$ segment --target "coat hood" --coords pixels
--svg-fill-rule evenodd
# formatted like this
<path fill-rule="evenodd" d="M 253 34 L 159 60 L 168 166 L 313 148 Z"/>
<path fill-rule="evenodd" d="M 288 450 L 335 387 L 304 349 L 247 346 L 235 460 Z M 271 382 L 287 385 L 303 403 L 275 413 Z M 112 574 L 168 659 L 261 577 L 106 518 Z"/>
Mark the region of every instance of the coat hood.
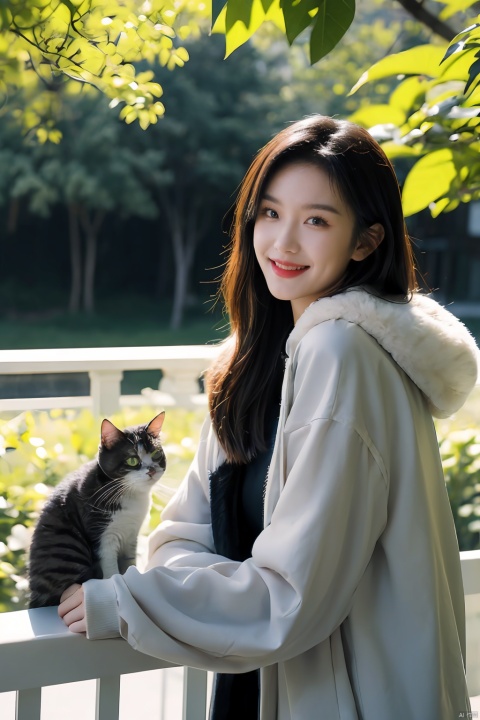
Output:
<path fill-rule="evenodd" d="M 447 417 L 462 407 L 477 381 L 480 364 L 480 355 L 475 340 L 467 329 L 457 318 L 431 298 L 415 292 L 408 303 L 395 298 L 383 299 L 363 289 L 353 289 L 330 297 L 322 298 L 311 304 L 300 317 L 287 341 L 286 349 L 288 357 L 292 357 L 300 340 L 315 325 L 333 319 L 342 319 L 360 326 L 384 348 L 426 396 L 432 415 L 439 418 Z"/>

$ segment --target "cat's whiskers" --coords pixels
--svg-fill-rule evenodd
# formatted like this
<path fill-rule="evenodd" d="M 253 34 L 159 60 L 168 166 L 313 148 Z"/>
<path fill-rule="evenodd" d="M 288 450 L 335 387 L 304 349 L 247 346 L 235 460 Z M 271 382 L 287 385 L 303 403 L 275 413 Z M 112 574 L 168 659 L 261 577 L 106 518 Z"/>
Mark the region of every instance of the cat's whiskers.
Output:
<path fill-rule="evenodd" d="M 105 509 L 98 506 L 100 505 L 104 505 L 107 511 L 112 506 L 124 495 L 127 487 L 122 479 L 117 480 L 111 481 L 97 490 L 91 497 L 91 505 L 99 509 Z"/>
<path fill-rule="evenodd" d="M 107 496 L 114 487 L 116 487 L 118 480 L 111 479 L 108 483 L 102 485 L 91 495 L 91 499 L 97 501 L 102 501 L 103 497 Z"/>

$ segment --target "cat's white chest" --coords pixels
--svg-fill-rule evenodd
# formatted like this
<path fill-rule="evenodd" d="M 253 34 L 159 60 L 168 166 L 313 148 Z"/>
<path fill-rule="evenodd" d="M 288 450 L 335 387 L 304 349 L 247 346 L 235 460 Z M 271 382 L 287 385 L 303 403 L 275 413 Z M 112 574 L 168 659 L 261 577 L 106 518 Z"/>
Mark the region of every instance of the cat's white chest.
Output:
<path fill-rule="evenodd" d="M 122 508 L 113 513 L 109 523 L 103 533 L 99 548 L 99 557 L 104 579 L 110 577 L 114 574 L 125 571 L 129 565 L 135 564 L 135 560 L 138 534 L 144 519 L 149 509 L 151 499 L 147 493 L 142 493 L 133 497 L 123 497 L 122 502 Z"/>

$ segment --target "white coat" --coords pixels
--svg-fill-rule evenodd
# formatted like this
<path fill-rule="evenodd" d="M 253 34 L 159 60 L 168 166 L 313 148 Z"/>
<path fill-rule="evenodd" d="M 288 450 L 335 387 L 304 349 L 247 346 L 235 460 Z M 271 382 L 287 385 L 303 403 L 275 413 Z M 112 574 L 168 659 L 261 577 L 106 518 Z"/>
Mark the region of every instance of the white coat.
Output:
<path fill-rule="evenodd" d="M 452 720 L 470 709 L 464 671 L 465 649 L 464 597 L 457 540 L 442 471 L 432 415 L 448 416 L 463 404 L 477 377 L 477 347 L 465 327 L 434 301 L 417 293 L 409 304 L 389 303 L 359 289 L 316 301 L 302 314 L 289 338 L 278 431 L 266 488 L 263 531 L 253 546 L 252 557 L 241 563 L 214 554 L 209 502 L 209 474 L 225 458 L 207 422 L 192 467 L 151 538 L 149 570 L 142 575 L 135 567 L 108 580 L 91 580 L 84 585 L 89 638 L 111 637 L 119 633 L 136 649 L 171 662 L 223 672 L 242 672 L 261 667 L 261 720 Z"/>

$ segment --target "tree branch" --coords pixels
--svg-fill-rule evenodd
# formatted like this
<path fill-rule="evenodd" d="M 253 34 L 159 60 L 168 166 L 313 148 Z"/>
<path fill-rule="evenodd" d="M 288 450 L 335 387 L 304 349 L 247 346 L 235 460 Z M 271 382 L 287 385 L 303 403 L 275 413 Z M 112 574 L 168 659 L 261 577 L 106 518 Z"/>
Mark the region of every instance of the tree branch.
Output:
<path fill-rule="evenodd" d="M 398 3 L 411 15 L 423 24 L 433 32 L 450 42 L 458 32 L 457 30 L 441 20 L 423 6 L 421 1 L 415 0 L 397 0 Z"/>

